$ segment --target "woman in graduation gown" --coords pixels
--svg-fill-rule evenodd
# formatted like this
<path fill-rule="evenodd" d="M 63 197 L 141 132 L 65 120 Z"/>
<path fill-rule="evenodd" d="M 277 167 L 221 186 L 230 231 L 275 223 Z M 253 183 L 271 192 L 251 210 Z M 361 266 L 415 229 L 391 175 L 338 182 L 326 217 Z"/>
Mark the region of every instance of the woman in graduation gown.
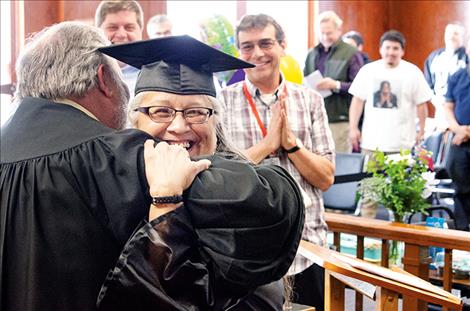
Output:
<path fill-rule="evenodd" d="M 165 186 L 164 200 L 159 193 L 150 209 L 149 219 L 134 234 L 124 249 L 115 268 L 109 273 L 98 298 L 99 308 L 106 310 L 142 310 L 152 308 L 158 310 L 281 310 L 283 301 L 283 286 L 280 280 L 287 271 L 295 255 L 303 224 L 303 205 L 301 193 L 294 180 L 280 167 L 246 165 L 246 161 L 226 140 L 220 120 L 220 108 L 215 98 L 212 71 L 222 71 L 228 62 L 239 61 L 186 36 L 182 36 L 139 42 L 100 49 L 107 54 L 142 70 L 136 84 L 136 96 L 131 105 L 131 122 L 138 128 L 163 141 L 153 148 L 152 143 L 146 145 L 146 159 L 152 156 L 160 157 L 161 163 L 151 162 L 160 167 L 172 161 L 172 167 L 178 167 L 177 162 L 186 151 L 191 157 L 204 156 L 211 161 L 213 167 L 200 173 L 193 182 L 198 185 L 180 193 L 181 185 L 170 191 Z M 174 185 L 181 179 L 176 172 L 169 171 L 167 176 L 152 176 L 152 172 L 159 171 L 147 165 L 146 170 L 151 191 L 160 188 L 155 184 L 164 181 Z M 226 162 L 222 168 L 215 164 L 221 161 Z"/>

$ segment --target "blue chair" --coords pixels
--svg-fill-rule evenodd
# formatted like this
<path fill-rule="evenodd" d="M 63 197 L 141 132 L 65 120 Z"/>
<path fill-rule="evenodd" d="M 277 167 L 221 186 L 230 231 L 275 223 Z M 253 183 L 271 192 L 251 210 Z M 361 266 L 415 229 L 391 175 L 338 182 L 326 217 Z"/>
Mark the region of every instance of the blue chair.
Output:
<path fill-rule="evenodd" d="M 356 195 L 358 183 L 361 178 L 358 173 L 362 173 L 363 169 L 365 156 L 363 154 L 353 153 L 336 153 L 336 164 L 335 183 L 340 177 L 345 175 L 358 174 L 357 180 L 341 183 L 336 183 L 330 187 L 327 191 L 323 193 L 324 207 L 328 209 L 350 214 L 359 215 L 360 210 L 356 200 Z"/>

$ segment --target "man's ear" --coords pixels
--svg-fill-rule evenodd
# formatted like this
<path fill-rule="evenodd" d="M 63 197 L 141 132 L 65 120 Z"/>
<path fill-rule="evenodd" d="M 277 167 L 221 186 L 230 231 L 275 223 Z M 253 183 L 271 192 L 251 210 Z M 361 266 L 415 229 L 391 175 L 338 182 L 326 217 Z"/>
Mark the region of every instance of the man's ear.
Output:
<path fill-rule="evenodd" d="M 283 40 L 279 43 L 282 48 L 282 52 L 281 56 L 286 56 L 286 54 L 285 50 L 287 46 L 287 43 L 285 39 Z"/>
<path fill-rule="evenodd" d="M 109 77 L 109 70 L 105 65 L 101 64 L 98 68 L 97 74 L 98 80 L 98 90 L 103 93 L 106 97 L 111 97 L 112 93 L 111 80 Z"/>

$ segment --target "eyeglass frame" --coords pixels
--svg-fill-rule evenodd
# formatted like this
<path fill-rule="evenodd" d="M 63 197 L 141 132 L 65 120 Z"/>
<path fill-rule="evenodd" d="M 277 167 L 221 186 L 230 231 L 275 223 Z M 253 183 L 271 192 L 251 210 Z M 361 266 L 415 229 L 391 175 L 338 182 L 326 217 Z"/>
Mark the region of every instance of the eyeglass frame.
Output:
<path fill-rule="evenodd" d="M 253 53 L 255 46 L 258 46 L 261 50 L 266 51 L 267 51 L 271 50 L 274 46 L 276 42 L 279 44 L 283 43 L 282 42 L 282 40 L 278 40 L 270 38 L 264 38 L 252 43 L 251 41 L 245 43 L 248 44 L 248 43 L 253 44 L 250 51 L 244 51 L 244 49 L 243 45 L 244 43 L 241 44 L 240 43 L 239 49 L 242 54 L 248 55 Z M 263 42 L 263 41 L 267 42 L 268 40 L 271 45 L 268 47 L 263 47 L 259 44 Z"/>
<path fill-rule="evenodd" d="M 193 107 L 182 109 L 175 109 L 170 107 L 164 106 L 148 106 L 144 107 L 139 107 L 134 109 L 133 111 L 138 112 L 136 111 L 143 113 L 149 117 L 153 122 L 158 123 L 171 123 L 176 117 L 177 112 L 181 112 L 183 116 L 184 120 L 190 124 L 202 124 L 207 123 L 210 117 L 215 114 L 215 110 L 213 108 L 203 107 Z M 169 110 L 174 112 L 171 118 L 171 120 L 167 121 L 158 121 L 154 120 L 150 114 L 150 109 L 155 107 L 164 108 L 169 109 Z M 206 118 L 203 122 L 193 122 L 186 117 L 184 112 L 191 109 L 204 109 L 208 111 L 207 117 Z"/>

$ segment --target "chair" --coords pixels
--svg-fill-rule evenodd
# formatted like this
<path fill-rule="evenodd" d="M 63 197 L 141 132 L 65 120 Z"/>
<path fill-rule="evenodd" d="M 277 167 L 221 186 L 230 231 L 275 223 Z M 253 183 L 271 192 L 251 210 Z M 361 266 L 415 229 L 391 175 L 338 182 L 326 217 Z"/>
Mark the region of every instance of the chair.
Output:
<path fill-rule="evenodd" d="M 434 131 L 431 135 L 426 138 L 423 145 L 427 150 L 432 152 L 432 159 L 434 163 L 434 169 L 436 173 L 436 178 L 441 179 L 448 179 L 449 176 L 446 170 L 446 166 L 448 158 L 450 148 L 452 143 L 453 133 L 450 131 L 443 132 L 439 131 Z"/>
<path fill-rule="evenodd" d="M 356 192 L 359 180 L 363 178 L 359 173 L 363 173 L 364 160 L 365 156 L 362 154 L 352 153 L 348 154 L 344 153 L 336 153 L 336 167 L 335 184 L 330 187 L 327 191 L 323 193 L 324 204 L 325 208 L 342 212 L 358 215 L 359 213 L 359 206 L 356 199 Z M 344 175 L 351 175 L 352 179 L 346 179 L 346 182 L 337 183 L 343 177 L 347 177 Z"/>

